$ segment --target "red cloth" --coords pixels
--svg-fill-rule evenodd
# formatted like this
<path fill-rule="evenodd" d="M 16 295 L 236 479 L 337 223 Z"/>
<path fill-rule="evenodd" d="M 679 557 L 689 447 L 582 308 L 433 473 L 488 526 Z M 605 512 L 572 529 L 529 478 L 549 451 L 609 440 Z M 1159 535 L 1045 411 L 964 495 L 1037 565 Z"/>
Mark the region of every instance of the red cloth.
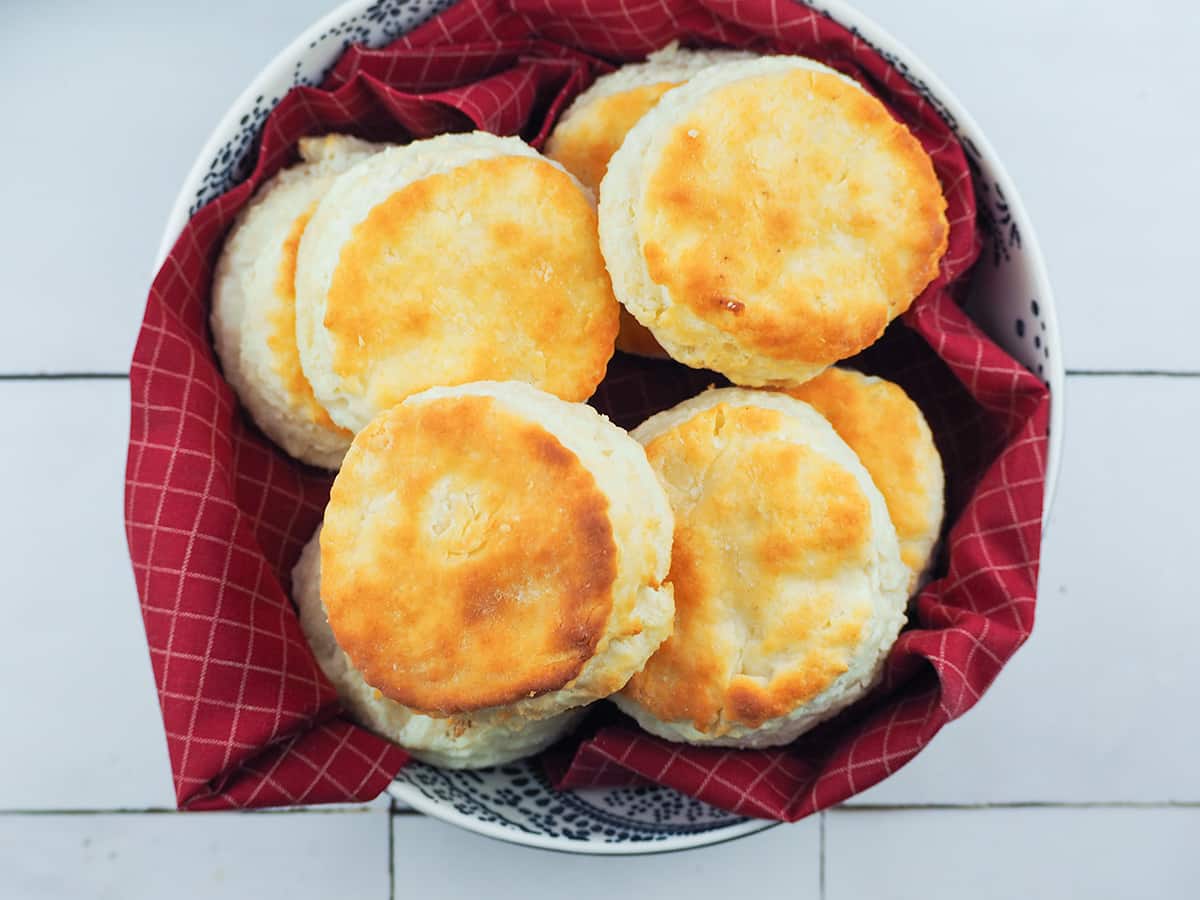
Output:
<path fill-rule="evenodd" d="M 973 190 L 964 153 L 934 109 L 880 56 L 855 36 L 806 7 L 782 0 L 466 0 L 384 50 L 349 49 L 321 89 L 297 88 L 267 118 L 253 175 L 191 218 L 153 282 L 131 369 L 132 414 L 126 497 L 127 530 L 180 806 L 199 809 L 363 800 L 377 795 L 406 760 L 404 752 L 347 721 L 307 647 L 288 597 L 291 566 L 319 520 L 331 479 L 288 458 L 249 424 L 217 367 L 206 322 L 213 265 L 228 227 L 258 185 L 292 160 L 298 137 L 336 129 L 393 141 L 474 127 L 541 141 L 555 113 L 611 62 L 639 57 L 671 40 L 810 54 L 860 79 L 909 125 L 931 154 L 948 198 L 952 238 L 939 278 L 858 365 L 900 381 L 921 404 L 931 421 L 947 466 L 949 533 L 935 580 L 924 589 L 887 664 L 884 685 L 867 701 L 784 749 L 736 751 L 691 748 L 651 738 L 612 714 L 585 739 L 547 755 L 547 764 L 563 787 L 651 779 L 744 814 L 793 820 L 864 790 L 905 763 L 947 722 L 970 708 L 1033 628 L 1049 406 L 1046 387 L 989 340 L 960 310 L 952 296 L 979 251 Z M 593 402 L 627 427 L 711 383 L 714 376 L 667 363 L 618 356 Z"/>

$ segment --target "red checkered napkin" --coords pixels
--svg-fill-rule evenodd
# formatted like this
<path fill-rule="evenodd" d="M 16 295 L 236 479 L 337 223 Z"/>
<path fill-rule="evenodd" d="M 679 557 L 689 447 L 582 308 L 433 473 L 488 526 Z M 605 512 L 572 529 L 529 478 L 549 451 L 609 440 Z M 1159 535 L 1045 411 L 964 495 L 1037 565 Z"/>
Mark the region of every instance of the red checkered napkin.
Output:
<path fill-rule="evenodd" d="M 320 518 L 331 479 L 286 457 L 247 422 L 216 364 L 206 323 L 212 270 L 226 230 L 258 185 L 292 160 L 299 136 L 337 130 L 394 141 L 475 127 L 540 142 L 563 105 L 613 62 L 639 57 L 671 40 L 812 55 L 860 79 L 909 125 L 932 156 L 949 201 L 952 240 L 939 278 L 858 365 L 901 382 L 929 416 L 947 467 L 949 531 L 935 581 L 924 589 L 888 662 L 884 684 L 871 698 L 787 748 L 759 751 L 697 749 L 650 738 L 616 715 L 600 716 L 585 739 L 550 753 L 545 762 L 564 788 L 650 778 L 744 815 L 794 820 L 873 785 L 914 756 L 946 722 L 971 708 L 1033 626 L 1049 404 L 1043 384 L 993 344 L 960 310 L 952 297 L 979 250 L 972 184 L 963 151 L 931 105 L 867 44 L 807 7 L 781 0 L 466 0 L 384 50 L 349 49 L 320 89 L 298 87 L 286 96 L 266 121 L 253 174 L 191 218 L 153 282 L 131 369 L 132 414 L 126 497 L 127 532 L 163 714 L 179 805 L 196 809 L 366 800 L 378 794 L 407 759 L 404 752 L 349 722 L 307 648 L 288 597 L 291 566 Z M 666 362 L 617 357 L 593 403 L 626 427 L 702 389 L 714 376 Z"/>

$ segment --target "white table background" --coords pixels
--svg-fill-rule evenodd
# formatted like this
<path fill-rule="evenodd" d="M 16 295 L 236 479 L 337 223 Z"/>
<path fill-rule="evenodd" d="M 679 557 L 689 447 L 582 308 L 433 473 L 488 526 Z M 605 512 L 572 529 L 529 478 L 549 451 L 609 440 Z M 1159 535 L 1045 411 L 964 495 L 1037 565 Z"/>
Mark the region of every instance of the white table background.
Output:
<path fill-rule="evenodd" d="M 1200 897 L 1200 670 L 1193 641 L 1200 628 L 1200 587 L 1190 570 L 1199 548 L 1200 364 L 1195 214 L 1200 207 L 1199 6 L 1184 2 L 1017 0 L 995 5 L 948 0 L 860 0 L 859 5 L 925 59 L 975 114 L 1019 184 L 1051 266 L 1069 365 L 1065 463 L 1045 550 L 1036 633 L 973 712 L 945 730 L 915 763 L 845 808 L 710 850 L 629 860 L 588 859 L 517 848 L 477 837 L 379 801 L 364 807 L 238 814 L 178 814 L 121 521 L 128 400 L 127 368 L 163 221 L 192 158 L 227 105 L 268 59 L 331 4 L 328 0 L 219 0 L 175 5 L 144 1 L 5 0 L 0 5 L 0 253 L 6 326 L 0 330 L 0 465 L 11 474 L 0 529 L 0 615 L 7 637 L 0 667 L 0 897 L 406 897 L 607 897 L 627 885 L 648 896 L 845 898 Z"/>

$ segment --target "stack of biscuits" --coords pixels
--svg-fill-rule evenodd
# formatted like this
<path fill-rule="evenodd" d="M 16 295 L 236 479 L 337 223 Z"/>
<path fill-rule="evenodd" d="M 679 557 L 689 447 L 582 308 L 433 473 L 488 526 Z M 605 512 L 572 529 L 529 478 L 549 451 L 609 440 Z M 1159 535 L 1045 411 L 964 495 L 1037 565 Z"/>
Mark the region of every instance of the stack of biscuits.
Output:
<path fill-rule="evenodd" d="M 944 518 L 942 464 L 923 413 L 896 384 L 833 365 L 870 346 L 936 276 L 948 235 L 944 200 L 932 164 L 915 137 L 857 82 L 807 58 L 670 47 L 598 79 L 558 121 L 543 155 L 516 138 L 469 132 L 387 147 L 336 134 L 300 141 L 300 162 L 262 185 L 227 237 L 213 284 L 212 328 L 225 375 L 261 431 L 301 462 L 337 471 L 324 517 L 293 571 L 293 592 L 304 634 L 351 717 L 430 764 L 460 768 L 491 766 L 539 752 L 572 730 L 592 703 L 609 697 L 645 730 L 672 741 L 738 747 L 783 745 L 872 690 L 905 619 L 906 603 L 926 576 Z M 716 371 L 735 386 L 710 389 L 625 432 L 587 405 L 616 349 Z"/>

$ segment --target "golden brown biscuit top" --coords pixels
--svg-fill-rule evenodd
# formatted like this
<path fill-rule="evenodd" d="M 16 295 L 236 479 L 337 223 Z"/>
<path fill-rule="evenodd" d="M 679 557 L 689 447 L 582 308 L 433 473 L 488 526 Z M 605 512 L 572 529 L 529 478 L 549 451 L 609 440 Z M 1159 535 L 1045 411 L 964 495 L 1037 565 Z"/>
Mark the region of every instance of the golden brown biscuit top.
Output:
<path fill-rule="evenodd" d="M 881 379 L 872 379 L 851 370 L 830 368 L 803 385 L 787 390 L 788 394 L 815 407 L 857 454 L 883 496 L 900 541 L 902 561 L 917 574 L 924 568 L 927 556 L 940 527 L 943 502 L 943 480 L 940 457 L 920 409 L 898 385 Z"/>
<path fill-rule="evenodd" d="M 508 156 L 481 160 L 411 183 L 374 206 L 343 247 L 328 291 L 324 322 L 333 343 L 333 367 L 351 391 L 370 397 L 376 409 L 385 409 L 428 387 L 484 380 L 520 380 L 574 402 L 588 398 L 604 375 L 617 331 L 618 309 L 599 249 L 595 211 L 585 193 L 561 170 L 538 158 Z"/>
<path fill-rule="evenodd" d="M 266 340 L 274 363 L 274 368 L 292 402 L 292 408 L 305 413 L 312 422 L 331 431 L 339 432 L 350 438 L 352 434 L 334 423 L 324 408 L 317 402 L 310 384 L 303 372 L 297 346 L 295 303 L 295 278 L 298 247 L 304 231 L 317 204 L 313 203 L 310 208 L 295 219 L 283 244 L 280 266 L 275 285 L 276 304 L 270 314 L 271 330 Z"/>
<path fill-rule="evenodd" d="M 796 69 L 749 77 L 714 90 L 669 131 L 645 181 L 639 209 L 639 241 L 651 279 L 702 320 L 738 337 L 745 346 L 771 357 L 833 363 L 864 348 L 879 337 L 890 320 L 902 312 L 935 276 L 948 239 L 944 199 L 930 160 L 916 139 L 874 97 L 831 73 Z"/>
<path fill-rule="evenodd" d="M 669 579 L 675 586 L 676 630 L 625 689 L 626 694 L 661 720 L 691 722 L 697 730 L 717 736 L 734 723 L 754 727 L 783 715 L 822 692 L 847 669 L 871 610 L 867 604 L 846 606 L 835 594 L 838 579 L 867 560 L 872 536 L 870 503 L 853 474 L 806 445 L 780 437 L 788 416 L 777 410 L 720 403 L 649 441 L 647 457 L 665 485 L 677 519 Z"/>
<path fill-rule="evenodd" d="M 598 98 L 556 128 L 547 145 L 547 155 L 559 162 L 593 191 L 598 191 L 611 157 L 620 146 L 626 134 L 658 101 L 664 93 L 677 86 L 678 82 L 669 81 L 641 86 Z"/>
<path fill-rule="evenodd" d="M 617 552 L 608 515 L 609 502 L 580 460 L 544 428 L 510 412 L 490 397 L 460 396 L 398 406 L 376 418 L 356 438 L 335 481 L 321 536 L 321 595 L 336 639 L 367 682 L 391 699 L 423 712 L 442 716 L 510 703 L 559 689 L 573 679 L 592 656 L 610 617 Z"/>
<path fill-rule="evenodd" d="M 643 86 L 601 97 L 558 125 L 547 144 L 546 154 L 561 164 L 597 194 L 611 157 L 620 146 L 626 134 L 658 101 L 664 93 L 677 86 L 677 82 L 668 81 Z M 648 357 L 664 358 L 668 356 L 651 333 L 622 307 L 615 349 Z"/>

